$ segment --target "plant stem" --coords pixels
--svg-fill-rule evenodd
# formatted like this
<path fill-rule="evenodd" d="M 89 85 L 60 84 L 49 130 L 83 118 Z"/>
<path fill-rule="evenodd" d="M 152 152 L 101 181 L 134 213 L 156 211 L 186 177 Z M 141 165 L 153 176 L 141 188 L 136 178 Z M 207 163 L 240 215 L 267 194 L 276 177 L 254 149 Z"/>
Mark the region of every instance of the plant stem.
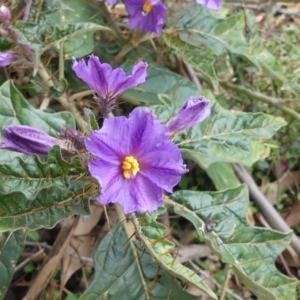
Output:
<path fill-rule="evenodd" d="M 291 117 L 300 122 L 300 114 L 299 114 L 293 110 L 285 106 L 280 98 L 276 98 L 268 96 L 258 92 L 254 91 L 242 86 L 229 83 L 224 81 L 219 81 L 222 86 L 244 94 L 249 96 L 254 99 L 270 104 L 279 109 L 287 115 Z"/>

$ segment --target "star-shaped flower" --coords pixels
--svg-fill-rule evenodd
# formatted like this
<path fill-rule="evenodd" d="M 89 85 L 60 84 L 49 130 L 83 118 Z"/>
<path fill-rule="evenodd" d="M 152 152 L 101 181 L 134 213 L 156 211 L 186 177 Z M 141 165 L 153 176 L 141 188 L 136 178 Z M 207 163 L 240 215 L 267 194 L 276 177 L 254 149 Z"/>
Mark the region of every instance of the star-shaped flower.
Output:
<path fill-rule="evenodd" d="M 156 35 L 160 35 L 166 16 L 166 8 L 161 0 L 123 0 L 126 7 L 127 11 L 129 15 L 129 20 L 128 24 L 129 28 L 136 28 L 136 27 L 140 30 L 144 32 L 152 32 Z"/>
<path fill-rule="evenodd" d="M 157 209 L 162 203 L 163 189 L 168 192 L 172 192 L 173 187 L 178 183 L 181 177 L 187 170 L 183 162 L 180 151 L 174 143 L 168 139 L 169 135 L 168 128 L 160 123 L 150 111 L 149 109 L 136 108 L 130 113 L 129 118 L 123 117 L 113 117 L 105 119 L 103 127 L 99 130 L 93 131 L 89 137 L 85 139 L 85 146 L 90 153 L 98 158 L 89 162 L 88 167 L 92 176 L 97 179 L 101 188 L 101 193 L 97 198 L 99 202 L 105 205 L 118 202 L 123 208 L 125 214 L 136 212 L 150 212 Z"/>
<path fill-rule="evenodd" d="M 125 91 L 130 88 L 135 87 L 145 81 L 147 74 L 146 69 L 147 71 L 148 64 L 144 62 L 139 62 L 133 67 L 131 75 L 126 75 L 123 69 L 119 68 L 113 69 L 109 64 L 100 62 L 98 56 L 90 55 L 88 63 L 83 60 L 77 61 L 74 58 L 72 67 L 78 77 L 87 83 L 90 88 L 96 92 L 99 98 L 98 103 L 103 116 L 106 118 L 115 105 L 116 98 Z"/>

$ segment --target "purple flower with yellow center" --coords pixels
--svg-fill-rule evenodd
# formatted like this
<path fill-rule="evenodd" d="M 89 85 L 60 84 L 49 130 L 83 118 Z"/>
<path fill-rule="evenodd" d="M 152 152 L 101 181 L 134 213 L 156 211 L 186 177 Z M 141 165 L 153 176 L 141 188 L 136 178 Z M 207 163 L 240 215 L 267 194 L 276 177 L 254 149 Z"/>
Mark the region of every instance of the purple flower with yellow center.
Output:
<path fill-rule="evenodd" d="M 184 103 L 175 116 L 171 119 L 167 125 L 171 133 L 175 133 L 197 124 L 201 122 L 208 117 L 211 113 L 210 102 L 206 98 L 202 96 L 198 97 L 190 96 Z"/>
<path fill-rule="evenodd" d="M 10 52 L 0 52 L 0 67 L 4 67 L 8 65 L 17 60 L 17 56 Z"/>
<path fill-rule="evenodd" d="M 137 28 L 144 32 L 152 32 L 156 35 L 160 35 L 166 16 L 166 8 L 163 3 L 159 0 L 124 0 L 124 4 L 129 15 L 129 20 L 128 24 L 129 28 Z"/>
<path fill-rule="evenodd" d="M 181 177 L 187 170 L 183 162 L 180 151 L 174 143 L 168 139 L 169 133 L 167 127 L 158 122 L 153 114 L 147 109 L 136 108 L 130 113 L 129 118 L 123 117 L 112 117 L 104 120 L 104 126 L 99 130 L 92 131 L 91 135 L 85 139 L 85 145 L 88 151 L 97 158 L 89 162 L 88 167 L 92 176 L 97 179 L 101 188 L 101 193 L 96 199 L 104 205 L 117 202 L 122 206 L 125 214 L 136 212 L 141 213 L 155 211 L 162 203 L 162 199 L 163 191 L 172 192 L 173 187 L 178 183 Z"/>
<path fill-rule="evenodd" d="M 197 3 L 204 5 L 211 9 L 216 10 L 220 9 L 222 4 L 222 0 L 196 0 Z"/>
<path fill-rule="evenodd" d="M 28 155 L 32 155 L 34 154 L 43 156 L 48 154 L 50 150 L 53 146 L 58 145 L 57 141 L 46 133 L 38 129 L 23 125 L 11 125 L 7 126 L 3 126 L 2 131 L 4 138 L 0 143 L 0 149 L 4 149 L 23 153 Z"/>
<path fill-rule="evenodd" d="M 77 61 L 74 58 L 72 67 L 77 76 L 84 81 L 92 90 L 96 92 L 99 98 L 98 103 L 104 118 L 108 117 L 109 112 L 115 107 L 115 103 L 117 96 L 118 96 L 128 89 L 134 87 L 146 81 L 148 63 L 143 62 L 137 63 L 132 69 L 131 75 L 126 75 L 123 69 L 119 68 L 113 69 L 109 64 L 100 62 L 98 56 L 90 55 L 87 65 L 84 60 Z"/>

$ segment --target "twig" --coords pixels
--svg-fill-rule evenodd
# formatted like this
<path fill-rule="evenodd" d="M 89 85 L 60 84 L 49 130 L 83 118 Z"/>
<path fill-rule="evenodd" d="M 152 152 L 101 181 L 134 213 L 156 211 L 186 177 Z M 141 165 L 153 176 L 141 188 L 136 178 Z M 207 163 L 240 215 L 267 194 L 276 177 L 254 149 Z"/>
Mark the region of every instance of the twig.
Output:
<path fill-rule="evenodd" d="M 31 246 L 42 247 L 49 250 L 53 247 L 44 242 L 40 243 L 38 242 L 26 241 L 24 242 L 25 246 Z"/>
<path fill-rule="evenodd" d="M 199 274 L 205 278 L 206 279 L 210 281 L 215 285 L 219 287 L 221 285 L 218 282 L 211 277 L 204 271 L 200 269 L 198 265 L 196 265 L 192 260 L 188 260 L 189 264 L 191 265 L 195 272 Z M 242 299 L 244 298 L 240 297 L 231 291 L 230 289 L 226 288 L 226 293 L 230 294 L 232 297 L 238 300 L 244 300 Z"/>
<path fill-rule="evenodd" d="M 230 277 L 231 277 L 231 271 L 230 266 L 227 272 L 226 278 L 223 285 L 222 293 L 219 300 L 224 300 L 226 296 L 227 289 Z"/>
<path fill-rule="evenodd" d="M 185 63 L 185 65 L 187 72 L 188 73 L 191 80 L 197 87 L 200 93 L 202 90 L 202 86 L 198 77 L 194 70 L 190 65 Z"/>
<path fill-rule="evenodd" d="M 23 21 L 25 24 L 28 20 L 28 18 L 30 10 L 32 4 L 32 0 L 27 0 L 26 5 L 24 11 L 23 17 Z"/>
<path fill-rule="evenodd" d="M 260 211 L 267 221 L 271 226 L 273 228 L 282 232 L 286 233 L 292 230 L 281 217 L 275 209 L 269 202 L 260 190 L 256 184 L 253 179 L 244 167 L 238 164 L 234 163 L 233 168 L 237 174 L 241 181 L 247 184 L 250 192 L 251 197 L 258 207 Z M 298 237 L 293 233 L 291 244 L 295 251 L 300 255 L 300 242 Z"/>
<path fill-rule="evenodd" d="M 249 96 L 250 97 L 257 100 L 270 104 L 279 109 L 287 115 L 295 119 L 300 122 L 300 114 L 299 114 L 293 110 L 287 107 L 282 103 L 281 99 L 268 96 L 258 92 L 248 89 L 247 88 L 242 86 L 229 83 L 224 81 L 220 81 L 220 84 L 225 87 L 231 89 Z"/>
<path fill-rule="evenodd" d="M 92 95 L 95 93 L 91 90 L 86 90 L 88 91 L 84 91 L 82 92 L 76 93 L 69 97 L 69 102 L 72 102 L 79 98 L 82 98 L 86 96 Z"/>
<path fill-rule="evenodd" d="M 45 249 L 40 249 L 40 250 L 35 253 L 34 253 L 28 257 L 15 267 L 15 272 L 16 272 L 22 268 L 34 258 L 38 256 L 45 251 L 43 250 Z"/>
<path fill-rule="evenodd" d="M 25 296 L 22 300 L 33 300 L 37 299 L 39 295 L 43 290 L 52 277 L 53 273 L 59 264 L 63 255 L 65 252 L 69 244 L 79 218 L 74 219 L 70 218 L 65 221 L 65 225 L 60 231 L 53 245 L 51 250 L 46 259 L 45 259 L 37 276 L 31 285 Z"/>

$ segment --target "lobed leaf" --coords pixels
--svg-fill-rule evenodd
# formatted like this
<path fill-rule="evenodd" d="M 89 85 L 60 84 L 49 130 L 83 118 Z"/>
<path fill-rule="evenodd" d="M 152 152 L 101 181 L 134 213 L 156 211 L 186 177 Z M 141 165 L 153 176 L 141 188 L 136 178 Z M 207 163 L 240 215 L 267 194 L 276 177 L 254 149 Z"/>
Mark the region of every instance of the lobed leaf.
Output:
<path fill-rule="evenodd" d="M 259 299 L 263 300 L 280 299 L 284 300 L 295 299 L 295 289 L 297 285 L 297 281 L 282 274 L 277 270 L 274 263 L 276 258 L 288 245 L 292 236 L 292 232 L 288 233 L 283 233 L 264 228 L 252 227 L 247 223 L 245 216 L 248 203 L 248 190 L 244 184 L 236 188 L 218 192 L 179 191 L 172 194 L 172 199 L 178 203 L 173 202 L 175 212 L 193 223 L 198 233 L 223 262 L 230 264 L 239 278 Z M 204 220 L 212 213 L 211 219 L 218 223 L 212 232 L 206 231 L 206 226 Z"/>
<path fill-rule="evenodd" d="M 218 162 L 237 162 L 249 166 L 256 161 L 269 154 L 269 147 L 264 143 L 264 139 L 269 139 L 279 129 L 287 123 L 280 117 L 275 117 L 261 113 L 248 113 L 231 111 L 224 109 L 218 104 L 210 93 L 204 92 L 202 93 L 210 100 L 212 108 L 212 114 L 204 121 L 177 135 L 174 140 L 182 152 L 185 157 L 193 160 L 198 164 L 205 169 L 212 164 Z M 174 105 L 175 101 L 168 100 L 164 97 L 163 105 L 157 105 L 151 107 L 161 122 L 167 122 L 175 111 Z"/>
<path fill-rule="evenodd" d="M 0 104 L 0 129 L 5 125 L 15 124 L 13 125 L 25 125 L 37 128 L 42 130 L 55 137 L 57 137 L 60 131 L 67 128 L 75 128 L 75 122 L 73 116 L 68 112 L 52 113 L 46 112 L 36 109 L 28 103 L 21 93 L 18 90 L 15 86 L 12 81 L 6 81 L 0 88 L 0 95 L 1 99 Z M 12 162 L 14 157 L 29 157 L 22 154 L 15 152 L 4 150 L 0 150 L 0 163 L 7 164 Z M 0 132 L 0 136 L 2 136 L 2 132 Z"/>
<path fill-rule="evenodd" d="M 23 230 L 19 230 L 15 232 L 7 232 L 0 234 L 0 279 L 1 277 L 0 286 L 0 299 L 4 299 L 6 292 L 13 277 L 14 273 L 15 266 L 17 262 L 19 257 L 23 250 L 25 237 L 25 233 Z"/>
<path fill-rule="evenodd" d="M 136 230 L 136 232 L 141 240 L 142 240 L 147 250 L 151 256 L 161 268 L 166 270 L 170 274 L 183 281 L 186 283 L 189 283 L 197 287 L 209 295 L 213 299 L 218 299 L 214 293 L 196 273 L 190 269 L 186 267 L 176 260 L 176 258 L 171 255 L 172 250 L 174 253 L 174 244 L 172 243 L 164 237 L 164 234 L 166 227 L 159 223 L 154 219 L 156 215 L 161 214 L 163 210 L 159 209 L 159 210 L 155 212 L 150 214 L 146 214 L 139 216 L 133 216 L 133 219 Z"/>
<path fill-rule="evenodd" d="M 175 300 L 196 300 L 200 297 L 193 296 L 184 291 L 176 279 L 175 279 L 163 269 L 158 266 L 147 252 L 143 248 L 143 244 L 135 244 L 129 240 L 121 223 L 119 223 L 106 235 L 94 253 L 94 260 L 96 273 L 94 279 L 89 287 L 80 299 L 84 300 L 119 299 L 142 300 L 170 299 Z"/>
<path fill-rule="evenodd" d="M 39 228 L 51 228 L 61 221 L 74 214 L 85 215 L 89 214 L 89 201 L 90 195 L 88 189 L 79 181 L 75 182 L 73 181 L 69 183 L 69 188 L 64 190 L 54 186 L 50 188 L 41 190 L 36 196 L 34 200 L 28 200 L 23 193 L 11 193 L 6 195 L 2 195 L 0 201 L 0 233 L 9 230 L 16 230 L 22 228 L 30 230 L 35 230 Z"/>
<path fill-rule="evenodd" d="M 216 88 L 218 84 L 216 67 L 217 63 L 222 64 L 228 54 L 236 55 L 242 58 L 246 62 L 245 66 L 255 66 L 258 70 L 262 70 L 269 76 L 282 84 L 282 80 L 275 70 L 272 66 L 276 62 L 274 58 L 265 48 L 262 40 L 259 35 L 254 15 L 248 12 L 246 16 L 243 12 L 239 12 L 230 16 L 225 19 L 213 16 L 205 6 L 200 6 L 196 4 L 192 4 L 186 8 L 174 23 L 175 29 L 169 34 L 164 34 L 163 37 L 168 46 L 181 56 L 185 62 L 191 65 L 197 70 Z"/>
<path fill-rule="evenodd" d="M 146 82 L 137 88 L 126 91 L 122 97 L 123 98 L 131 102 L 139 104 L 153 105 L 160 104 L 159 94 L 166 94 L 173 98 L 173 101 L 177 102 L 176 106 L 180 106 L 188 97 L 197 93 L 198 91 L 197 87 L 189 80 L 161 66 L 156 65 L 152 65 L 148 68 Z M 121 66 L 128 70 L 128 65 L 133 66 L 129 62 Z"/>
<path fill-rule="evenodd" d="M 29 200 L 33 200 L 42 189 L 49 189 L 52 187 L 56 187 L 62 190 L 67 190 L 69 187 L 71 179 L 83 172 L 80 162 L 78 158 L 73 159 L 71 162 L 67 162 L 61 158 L 59 146 L 56 146 L 52 148 L 46 161 L 44 161 L 36 156 L 27 162 L 18 156 L 9 164 L 4 164 L 0 165 L 0 194 L 18 193 L 17 192 L 21 193 Z"/>

